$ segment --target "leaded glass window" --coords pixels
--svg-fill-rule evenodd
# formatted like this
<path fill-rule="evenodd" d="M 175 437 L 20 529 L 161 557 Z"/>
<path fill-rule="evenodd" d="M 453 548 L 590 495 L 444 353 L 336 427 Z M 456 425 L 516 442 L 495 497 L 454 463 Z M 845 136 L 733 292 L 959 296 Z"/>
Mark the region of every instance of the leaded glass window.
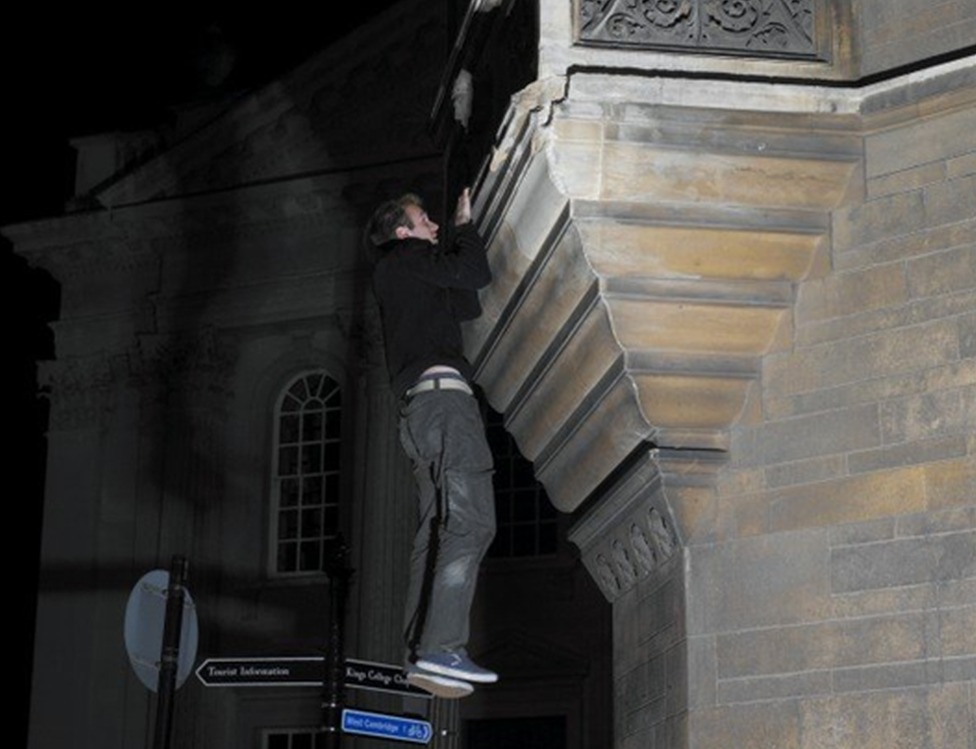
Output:
<path fill-rule="evenodd" d="M 319 730 L 307 729 L 277 729 L 265 731 L 262 743 L 263 749 L 324 749 L 327 743 L 327 737 L 325 733 Z"/>
<path fill-rule="evenodd" d="M 493 543 L 488 552 L 488 557 L 497 558 L 555 555 L 558 550 L 558 513 L 550 502 L 542 485 L 535 479 L 532 464 L 522 456 L 513 438 L 505 429 L 503 417 L 492 409 L 484 408 L 486 435 L 494 457 L 495 469 L 493 480 L 495 497 L 497 530 Z"/>
<path fill-rule="evenodd" d="M 312 573 L 322 571 L 328 543 L 337 535 L 339 525 L 340 470 L 341 462 L 341 388 L 324 370 L 301 374 L 286 387 L 279 401 L 276 413 L 274 484 L 274 571 L 281 575 Z"/>

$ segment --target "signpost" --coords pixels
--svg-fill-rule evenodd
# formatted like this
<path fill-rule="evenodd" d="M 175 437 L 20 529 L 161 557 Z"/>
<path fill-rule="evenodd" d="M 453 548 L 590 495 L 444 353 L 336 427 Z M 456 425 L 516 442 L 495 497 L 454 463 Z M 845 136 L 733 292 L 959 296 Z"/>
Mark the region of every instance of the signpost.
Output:
<path fill-rule="evenodd" d="M 175 692 L 190 674 L 195 657 L 199 634 L 196 614 L 190 594 L 185 585 L 188 567 L 187 559 L 175 555 L 172 559 L 172 571 L 155 570 L 146 574 L 138 581 L 130 594 L 125 611 L 124 628 L 125 645 L 132 666 L 138 677 L 148 689 L 158 693 L 154 742 L 155 749 L 167 749 L 170 744 Z"/>
<path fill-rule="evenodd" d="M 322 686 L 322 667 L 324 657 L 309 656 L 304 657 L 256 658 L 211 658 L 204 660 L 196 670 L 196 676 L 202 684 L 208 687 L 223 687 Z M 409 684 L 403 669 L 394 665 L 351 659 L 345 659 L 344 687 L 408 695 L 430 699 L 432 695 Z"/>
<path fill-rule="evenodd" d="M 344 709 L 342 713 L 342 730 L 346 733 L 423 744 L 429 743 L 433 733 L 431 723 L 421 720 L 371 712 L 349 709 Z"/>
<path fill-rule="evenodd" d="M 233 658 L 211 658 L 204 660 L 196 670 L 196 676 L 202 684 L 208 687 L 311 687 L 322 686 L 324 657 L 320 656 L 260 658 L 255 657 Z M 418 719 L 346 708 L 342 710 L 340 731 L 344 733 L 428 745 L 433 735 L 432 723 Z M 403 669 L 394 665 L 346 658 L 343 686 L 347 688 L 402 694 L 431 699 L 432 695 L 409 684 Z M 338 738 L 340 733 L 327 734 Z"/>

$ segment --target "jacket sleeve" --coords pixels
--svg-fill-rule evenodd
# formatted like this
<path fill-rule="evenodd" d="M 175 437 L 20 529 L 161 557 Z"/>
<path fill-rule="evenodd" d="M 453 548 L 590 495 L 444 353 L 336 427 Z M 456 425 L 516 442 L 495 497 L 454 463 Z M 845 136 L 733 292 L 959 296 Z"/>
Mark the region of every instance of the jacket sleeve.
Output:
<path fill-rule="evenodd" d="M 486 249 L 483 241 L 475 228 L 469 223 L 457 228 L 451 248 L 446 252 L 436 254 L 432 252 L 411 253 L 404 260 L 404 270 L 440 287 L 446 288 L 476 290 L 488 285 L 492 278 L 486 255 Z"/>

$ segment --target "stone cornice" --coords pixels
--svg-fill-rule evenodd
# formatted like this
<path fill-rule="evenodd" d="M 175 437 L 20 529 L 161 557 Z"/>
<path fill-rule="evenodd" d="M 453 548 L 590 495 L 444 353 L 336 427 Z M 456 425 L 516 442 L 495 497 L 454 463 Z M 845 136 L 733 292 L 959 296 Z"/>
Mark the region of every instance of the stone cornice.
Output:
<path fill-rule="evenodd" d="M 16 252 L 61 278 L 89 269 L 118 268 L 143 262 L 146 251 L 168 251 L 211 236 L 221 242 L 225 236 L 244 239 L 283 231 L 294 237 L 299 232 L 315 233 L 332 228 L 341 220 L 354 224 L 365 207 L 379 200 L 380 187 L 394 175 L 401 181 L 411 174 L 417 179 L 428 179 L 439 172 L 439 157 L 427 157 L 410 164 L 357 170 L 288 180 L 270 184 L 248 185 L 220 192 L 165 200 L 106 211 L 87 212 L 3 227 L 2 233 L 15 244 Z"/>
<path fill-rule="evenodd" d="M 572 512 L 642 443 L 669 449 L 728 450 L 728 431 L 740 416 L 751 384 L 759 377 L 761 357 L 778 341 L 788 341 L 795 285 L 823 269 L 832 210 L 862 194 L 860 165 L 865 129 L 920 111 L 949 111 L 976 92 L 976 60 L 956 61 L 863 87 L 757 83 L 748 81 L 660 78 L 592 72 L 538 81 L 514 99 L 475 197 L 481 228 L 488 238 L 495 283 L 481 295 L 485 314 L 468 327 L 468 352 L 492 406 L 506 414 L 506 423 L 558 507 Z"/>
<path fill-rule="evenodd" d="M 628 68 L 575 69 L 567 76 L 568 90 L 574 101 L 626 102 L 687 107 L 708 107 L 721 100 L 723 110 L 736 111 L 742 110 L 801 114 L 851 114 L 866 115 L 882 110 L 913 106 L 929 97 L 976 86 L 976 55 L 970 55 L 875 82 L 829 85 L 814 81 L 810 83 L 740 79 L 718 75 L 696 75 L 683 71 L 650 70 L 646 75 L 635 75 Z M 608 75 L 613 77 L 613 86 L 608 88 L 605 81 Z"/>
<path fill-rule="evenodd" d="M 587 511 L 569 532 L 570 540 L 580 548 L 583 562 L 608 601 L 612 602 L 642 581 L 666 577 L 674 563 L 681 562 L 680 549 L 687 544 L 690 528 L 681 526 L 687 512 L 683 490 L 688 487 L 707 486 L 724 460 L 724 456 L 716 452 L 662 450 L 647 448 L 637 451 L 627 466 L 601 494 L 601 501 Z"/>
<path fill-rule="evenodd" d="M 567 81 L 543 80 L 516 98 L 476 199 L 496 281 L 482 296 L 485 314 L 469 326 L 467 340 L 478 378 L 494 408 L 506 413 L 506 423 L 558 507 L 571 512 L 641 443 L 671 449 L 728 450 L 728 431 L 741 413 L 751 383 L 758 377 L 760 360 L 790 317 L 795 284 L 808 276 L 828 234 L 830 210 L 843 203 L 857 183 L 861 146 L 861 117 L 811 100 L 809 91 L 758 89 L 740 98 L 730 82 L 693 82 L 680 95 L 667 83 L 614 77 L 611 99 L 595 74 L 582 74 Z M 781 106 L 757 112 L 758 99 L 778 96 Z"/>

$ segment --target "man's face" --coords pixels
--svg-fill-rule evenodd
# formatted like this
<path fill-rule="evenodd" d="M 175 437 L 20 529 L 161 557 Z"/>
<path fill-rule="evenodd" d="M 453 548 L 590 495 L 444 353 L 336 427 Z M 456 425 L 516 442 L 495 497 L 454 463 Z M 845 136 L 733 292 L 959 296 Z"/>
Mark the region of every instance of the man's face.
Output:
<path fill-rule="evenodd" d="M 432 221 L 422 207 L 411 204 L 403 209 L 413 227 L 406 227 L 402 226 L 397 228 L 397 237 L 401 239 L 410 237 L 428 241 L 433 244 L 437 244 L 438 225 Z"/>

